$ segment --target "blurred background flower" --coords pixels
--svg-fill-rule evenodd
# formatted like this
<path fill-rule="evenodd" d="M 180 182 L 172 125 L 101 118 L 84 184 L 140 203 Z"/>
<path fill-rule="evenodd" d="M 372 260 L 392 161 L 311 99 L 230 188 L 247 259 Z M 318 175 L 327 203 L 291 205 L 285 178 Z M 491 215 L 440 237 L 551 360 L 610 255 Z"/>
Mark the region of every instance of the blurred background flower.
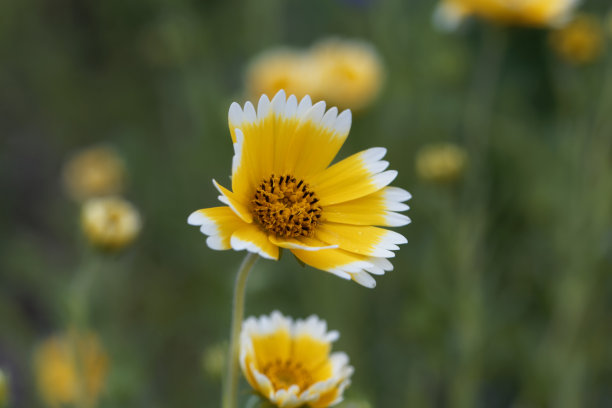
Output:
<path fill-rule="evenodd" d="M 270 49 L 255 57 L 248 67 L 246 74 L 246 86 L 249 97 L 256 101 L 262 93 L 271 97 L 281 90 L 285 90 L 288 95 L 294 94 L 299 99 L 306 95 L 310 95 L 314 102 L 325 100 L 329 106 L 336 106 L 342 109 L 362 110 L 372 104 L 382 88 L 384 80 L 384 67 L 379 55 L 373 45 L 363 41 L 338 38 L 329 38 L 316 43 L 309 49 L 301 50 L 285 48 Z"/>
<path fill-rule="evenodd" d="M 599 19 L 595 15 L 579 14 L 574 17 L 569 23 L 555 30 L 550 33 L 550 39 L 552 47 L 561 58 L 571 63 L 578 64 L 584 64 L 591 63 L 601 56 L 604 49 L 605 39 L 605 31 Z"/>
<path fill-rule="evenodd" d="M 39 393 L 46 405 L 50 407 L 61 407 L 67 404 L 80 407 L 92 407 L 96 406 L 107 376 L 108 366 L 108 358 L 97 337 L 93 332 L 85 333 L 72 330 L 51 337 L 42 342 L 35 351 L 34 358 L 34 367 Z"/>
<path fill-rule="evenodd" d="M 300 51 L 294 49 L 284 48 L 277 48 L 265 52 L 255 57 L 249 64 L 246 70 L 246 77 L 245 79 L 247 91 L 250 100 L 257 101 L 263 93 L 271 97 L 279 91 L 284 89 L 288 95 L 293 94 L 300 99 L 310 93 L 317 77 L 313 69 L 314 67 L 307 55 Z"/>
<path fill-rule="evenodd" d="M 425 181 L 439 183 L 449 183 L 457 180 L 462 177 L 466 167 L 467 161 L 467 155 L 464 149 L 459 146 L 449 143 L 438 143 L 424 146 L 417 153 L 415 162 L 416 164 L 416 170 L 419 177 Z"/>
<path fill-rule="evenodd" d="M 107 146 L 101 145 L 81 150 L 72 156 L 65 165 L 63 171 L 63 180 L 66 191 L 70 197 L 77 201 L 82 201 L 89 198 L 119 194 L 123 191 L 126 180 L 125 164 L 114 148 Z"/>
<path fill-rule="evenodd" d="M 436 18 L 442 25 L 450 28 L 455 27 L 464 17 L 474 16 L 502 24 L 537 26 L 550 26 L 566 20 L 580 0 L 458 0 L 442 0 L 436 13 Z"/>
<path fill-rule="evenodd" d="M 81 223 L 82 229 L 86 237 L 93 246 L 106 251 L 114 251 L 122 249 L 133 242 L 139 233 L 141 228 L 141 220 L 140 213 L 130 202 L 118 197 L 92 198 L 83 204 L 81 215 Z"/>
<path fill-rule="evenodd" d="M 202 355 L 202 362 L 204 371 L 209 378 L 217 380 L 221 380 L 223 372 L 225 368 L 227 360 L 227 355 L 228 346 L 226 342 L 221 342 L 210 346 L 205 349 Z"/>
<path fill-rule="evenodd" d="M 385 75 L 383 64 L 378 53 L 372 44 L 363 41 L 333 38 L 320 41 L 313 45 L 309 53 L 313 63 L 312 68 L 317 74 L 315 81 L 311 87 L 313 100 L 325 100 L 329 105 L 336 106 L 342 109 L 349 108 L 358 111 L 364 109 L 374 102 L 382 87 Z"/>

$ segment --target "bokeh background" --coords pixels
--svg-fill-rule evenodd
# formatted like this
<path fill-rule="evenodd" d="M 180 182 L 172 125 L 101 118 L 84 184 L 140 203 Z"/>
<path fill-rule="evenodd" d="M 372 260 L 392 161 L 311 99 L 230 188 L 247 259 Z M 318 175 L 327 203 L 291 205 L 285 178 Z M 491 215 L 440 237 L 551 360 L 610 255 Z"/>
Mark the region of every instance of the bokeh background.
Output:
<path fill-rule="evenodd" d="M 400 173 L 394 184 L 412 192 L 411 225 L 397 229 L 410 239 L 393 260 L 395 270 L 377 279 L 377 288 L 370 290 L 309 267 L 302 267 L 289 255 L 277 262 L 260 260 L 248 280 L 246 316 L 266 314 L 275 309 L 298 318 L 316 314 L 342 333 L 334 348 L 347 352 L 356 371 L 345 399 L 354 407 L 612 407 L 612 57 L 608 46 L 589 64 L 570 63 L 554 53 L 547 28 L 506 27 L 474 20 L 449 33 L 431 24 L 436 2 L 425 0 L 131 0 L 20 0 L 0 3 L 0 368 L 7 376 L 10 407 L 45 407 L 37 388 L 35 351 L 45 338 L 74 326 L 71 299 L 85 270 L 96 269 L 86 292 L 87 326 L 101 340 L 109 363 L 99 407 L 219 407 L 221 350 L 229 332 L 232 284 L 243 253 L 210 251 L 198 229 L 187 225 L 186 218 L 195 209 L 217 205 L 212 177 L 228 184 L 232 153 L 226 115 L 231 101 L 246 101 L 245 72 L 250 61 L 262 52 L 277 46 L 305 48 L 329 36 L 368 41 L 380 56 L 386 79 L 376 100 L 354 114 L 352 130 L 340 157 L 374 146 L 386 146 L 391 167 Z M 92 250 L 80 227 L 80 205 L 66 194 L 61 175 L 66 162 L 81 149 L 102 144 L 114 148 L 124 162 L 128 179 L 123 194 L 140 212 L 144 226 L 132 246 L 111 254 Z M 447 168 L 442 156 L 442 177 L 429 177 L 416 167 L 428 145 L 450 142 L 462 152 L 465 165 Z M 611 39 L 610 2 L 591 0 L 579 8 L 600 20 Z M 243 382 L 240 396 L 247 398 L 250 390 Z"/>

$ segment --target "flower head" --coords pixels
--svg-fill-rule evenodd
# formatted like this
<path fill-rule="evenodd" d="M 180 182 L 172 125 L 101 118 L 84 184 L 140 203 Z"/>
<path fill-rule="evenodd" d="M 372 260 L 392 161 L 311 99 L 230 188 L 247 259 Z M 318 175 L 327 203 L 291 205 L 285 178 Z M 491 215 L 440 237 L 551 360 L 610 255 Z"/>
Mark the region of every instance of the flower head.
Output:
<path fill-rule="evenodd" d="M 120 193 L 123 190 L 125 182 L 125 166 L 123 161 L 115 150 L 107 146 L 98 146 L 82 150 L 74 155 L 65 165 L 63 171 L 63 180 L 65 188 L 69 196 L 77 201 L 81 201 L 94 197 L 106 196 Z"/>
<path fill-rule="evenodd" d="M 130 244 L 136 237 L 140 231 L 141 227 L 141 219 L 138 211 L 130 202 L 118 197 L 102 197 L 88 200 L 82 207 L 81 218 L 82 229 L 92 245 L 101 249 L 110 251 L 119 250 Z"/>
<path fill-rule="evenodd" d="M 551 45 L 560 57 L 571 63 L 578 64 L 586 64 L 594 61 L 603 53 L 605 33 L 601 23 L 596 17 L 583 14 L 578 16 L 566 25 L 552 32 L 550 36 Z"/>
<path fill-rule="evenodd" d="M 442 0 L 436 11 L 435 19 L 438 24 L 445 28 L 455 28 L 465 17 L 474 16 L 502 24 L 532 26 L 551 26 L 559 23 L 567 19 L 580 0 Z"/>
<path fill-rule="evenodd" d="M 338 106 L 358 110 L 365 108 L 378 94 L 383 84 L 384 72 L 383 65 L 378 54 L 373 46 L 365 42 L 336 39 L 329 39 L 315 44 L 310 52 L 314 63 L 313 67 L 318 73 L 316 86 L 312 86 L 314 96 L 327 101 Z"/>
<path fill-rule="evenodd" d="M 48 406 L 59 407 L 68 404 L 75 404 L 79 403 L 85 406 L 94 406 L 103 387 L 108 369 L 108 359 L 97 337 L 92 333 L 82 333 L 74 331 L 56 335 L 44 341 L 36 350 L 34 360 L 35 371 L 38 388 L 42 398 Z"/>
<path fill-rule="evenodd" d="M 339 352 L 331 353 L 331 343 L 340 336 L 336 331 L 327 331 L 326 322 L 313 315 L 305 320 L 294 321 L 275 311 L 269 316 L 262 316 L 258 319 L 251 317 L 243 323 L 240 346 L 240 364 L 247 381 L 256 391 L 278 407 L 291 408 L 306 406 L 317 408 L 322 408 L 334 405 L 342 400 L 342 393 L 349 384 L 353 369 L 346 354 Z"/>
<path fill-rule="evenodd" d="M 339 114 L 335 107 L 325 112 L 325 102 L 313 104 L 307 95 L 299 103 L 294 95 L 287 98 L 282 90 L 271 101 L 263 94 L 256 110 L 249 101 L 242 109 L 236 102 L 229 109 L 229 125 L 235 152 L 232 164 L 232 192 L 213 180 L 220 194 L 219 198 L 226 206 L 202 209 L 190 214 L 188 224 L 200 226 L 203 233 L 209 236 L 206 243 L 214 250 L 247 250 L 270 259 L 279 259 L 279 248 L 288 249 L 304 263 L 370 287 L 376 286 L 371 274 L 381 274 L 393 268 L 388 259 L 406 240 L 401 234 L 375 226 L 399 226 L 409 224 L 409 218 L 396 212 L 409 209 L 404 203 L 411 195 L 403 189 L 388 186 L 397 175 L 396 171 L 385 171 L 389 163 L 381 160 L 387 151 L 383 148 L 374 148 L 360 152 L 330 166 L 331 162 L 347 137 L 351 122 L 351 112 L 346 110 Z"/>
<path fill-rule="evenodd" d="M 426 181 L 440 183 L 449 183 L 454 181 L 461 177 L 465 169 L 467 161 L 467 156 L 465 151 L 459 146 L 449 143 L 441 143 L 424 146 L 417 154 L 416 159 L 416 170 L 420 178 Z"/>
<path fill-rule="evenodd" d="M 373 46 L 363 41 L 336 38 L 320 41 L 305 51 L 287 48 L 280 48 L 268 50 L 257 57 L 249 64 L 246 74 L 246 83 L 248 94 L 252 96 L 264 94 L 273 95 L 282 90 L 301 98 L 309 94 L 315 99 L 325 100 L 329 103 L 340 107 L 360 110 L 370 105 L 379 93 L 384 79 L 384 69 L 381 59 Z"/>
<path fill-rule="evenodd" d="M 263 94 L 275 94 L 282 89 L 301 98 L 307 94 L 317 80 L 312 77 L 316 75 L 308 57 L 300 51 L 288 48 L 277 48 L 265 52 L 256 57 L 248 66 L 245 74 L 248 95 L 255 96 Z"/>

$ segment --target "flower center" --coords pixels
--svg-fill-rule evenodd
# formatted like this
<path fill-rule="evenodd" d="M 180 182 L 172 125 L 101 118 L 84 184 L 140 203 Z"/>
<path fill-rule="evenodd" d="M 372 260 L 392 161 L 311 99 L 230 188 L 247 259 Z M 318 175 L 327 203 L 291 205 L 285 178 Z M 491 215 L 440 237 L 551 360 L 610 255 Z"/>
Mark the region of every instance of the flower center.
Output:
<path fill-rule="evenodd" d="M 312 378 L 309 372 L 304 368 L 300 362 L 295 362 L 290 360 L 282 361 L 278 358 L 276 361 L 266 364 L 263 368 L 262 372 L 271 382 L 274 390 L 287 389 L 296 384 L 300 390 L 305 390 L 313 383 Z"/>
<path fill-rule="evenodd" d="M 251 208 L 255 218 L 262 227 L 278 236 L 283 238 L 312 237 L 316 227 L 320 222 L 322 208 L 318 203 L 319 199 L 303 180 L 299 180 L 289 175 L 277 176 L 273 175 L 268 179 L 264 179 L 256 191 L 254 197 L 251 201 Z"/>

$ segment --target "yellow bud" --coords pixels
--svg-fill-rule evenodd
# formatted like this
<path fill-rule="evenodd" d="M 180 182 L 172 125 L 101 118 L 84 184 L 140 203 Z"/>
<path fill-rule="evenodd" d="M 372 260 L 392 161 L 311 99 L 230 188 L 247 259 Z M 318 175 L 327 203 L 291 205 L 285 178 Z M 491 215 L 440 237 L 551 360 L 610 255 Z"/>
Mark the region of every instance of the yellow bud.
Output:
<path fill-rule="evenodd" d="M 441 143 L 424 146 L 417 154 L 416 159 L 416 170 L 419 177 L 425 181 L 439 183 L 450 183 L 462 177 L 466 167 L 467 161 L 467 156 L 464 150 L 460 147 L 450 143 Z"/>
<path fill-rule="evenodd" d="M 75 154 L 65 165 L 63 171 L 63 180 L 65 188 L 69 196 L 77 201 L 82 201 L 89 198 L 118 194 L 123 190 L 125 182 L 125 166 L 123 161 L 114 149 L 106 146 L 98 146 L 82 150 Z"/>
<path fill-rule="evenodd" d="M 83 205 L 81 213 L 81 224 L 85 235 L 93 246 L 104 250 L 113 251 L 119 250 L 130 244 L 136 237 L 140 231 L 141 227 L 141 218 L 137 209 L 130 202 L 118 197 L 105 197 L 103 198 L 94 198 L 89 200 Z"/>

